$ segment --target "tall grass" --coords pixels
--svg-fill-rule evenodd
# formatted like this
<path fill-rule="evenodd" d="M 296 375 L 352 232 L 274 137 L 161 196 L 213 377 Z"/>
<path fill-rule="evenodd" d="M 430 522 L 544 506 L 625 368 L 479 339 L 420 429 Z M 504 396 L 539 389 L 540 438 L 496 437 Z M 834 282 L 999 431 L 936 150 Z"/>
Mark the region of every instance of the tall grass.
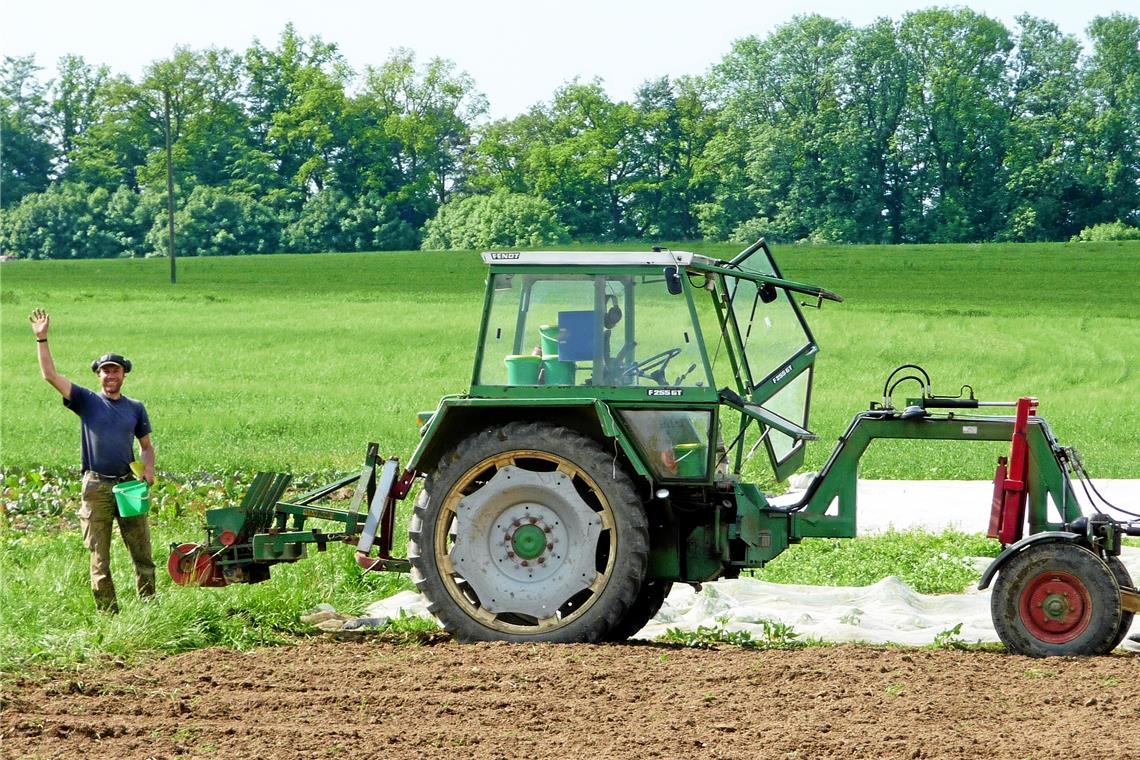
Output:
<path fill-rule="evenodd" d="M 114 616 L 96 612 L 88 587 L 88 555 L 77 532 L 3 531 L 0 535 L 0 573 L 4 586 L 4 602 L 0 609 L 0 672 L 13 672 L 34 665 L 59 667 L 116 658 L 128 661 L 158 653 L 169 654 L 209 646 L 223 646 L 240 649 L 289 641 L 312 630 L 299 622 L 299 617 L 319 603 L 327 603 L 344 612 L 359 613 L 371 602 L 412 586 L 405 576 L 389 573 L 364 573 L 356 567 L 353 550 L 336 544 L 294 565 L 274 565 L 269 582 L 206 589 L 184 588 L 173 584 L 164 568 L 170 544 L 203 538 L 201 514 L 177 518 L 151 518 L 159 591 L 153 600 L 141 603 L 135 595 L 130 557 L 117 535 L 112 546 L 112 566 L 122 612 Z"/>

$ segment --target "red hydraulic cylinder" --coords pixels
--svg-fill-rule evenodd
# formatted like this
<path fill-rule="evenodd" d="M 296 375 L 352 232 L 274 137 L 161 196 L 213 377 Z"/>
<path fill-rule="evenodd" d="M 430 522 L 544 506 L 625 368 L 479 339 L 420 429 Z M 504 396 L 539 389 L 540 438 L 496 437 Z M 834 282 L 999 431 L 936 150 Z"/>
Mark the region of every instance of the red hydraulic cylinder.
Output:
<path fill-rule="evenodd" d="M 1008 467 L 1004 457 L 1000 458 L 995 478 L 995 487 L 988 536 L 997 539 L 1005 546 L 1019 541 L 1024 532 L 1025 510 L 1028 494 L 1026 484 L 1029 457 L 1027 435 L 1029 417 L 1036 412 L 1038 400 L 1030 397 L 1020 397 L 1017 403 Z"/>

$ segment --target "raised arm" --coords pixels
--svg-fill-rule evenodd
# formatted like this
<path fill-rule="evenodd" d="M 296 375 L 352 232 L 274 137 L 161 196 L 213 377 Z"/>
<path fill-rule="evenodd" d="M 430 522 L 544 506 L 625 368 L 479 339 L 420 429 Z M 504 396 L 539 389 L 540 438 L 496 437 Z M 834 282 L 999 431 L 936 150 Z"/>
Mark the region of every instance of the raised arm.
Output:
<path fill-rule="evenodd" d="M 50 317 L 47 312 L 42 309 L 35 309 L 29 318 L 36 338 L 39 364 L 43 378 L 51 384 L 66 400 L 70 400 L 72 384 L 68 379 L 57 372 L 54 363 L 50 350 L 48 340 L 48 334 L 50 323 Z"/>

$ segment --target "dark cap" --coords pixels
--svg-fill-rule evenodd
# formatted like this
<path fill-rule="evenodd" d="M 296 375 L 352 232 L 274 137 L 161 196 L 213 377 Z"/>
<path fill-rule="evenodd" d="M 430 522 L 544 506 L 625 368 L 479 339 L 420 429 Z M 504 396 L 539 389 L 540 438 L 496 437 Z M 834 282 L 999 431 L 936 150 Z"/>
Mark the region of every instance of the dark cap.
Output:
<path fill-rule="evenodd" d="M 93 372 L 98 372 L 101 367 L 108 364 L 113 364 L 123 367 L 124 374 L 130 372 L 132 367 L 130 360 L 117 353 L 106 353 L 91 363 L 91 368 Z"/>

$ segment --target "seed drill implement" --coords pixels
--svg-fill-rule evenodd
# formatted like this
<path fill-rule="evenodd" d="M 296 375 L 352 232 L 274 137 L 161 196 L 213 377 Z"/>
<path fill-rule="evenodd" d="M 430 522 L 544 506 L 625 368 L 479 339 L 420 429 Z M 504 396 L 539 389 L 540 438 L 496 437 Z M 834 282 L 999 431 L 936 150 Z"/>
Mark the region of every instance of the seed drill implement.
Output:
<path fill-rule="evenodd" d="M 817 345 L 801 308 L 843 299 L 824 288 L 785 279 L 762 240 L 728 261 L 685 252 L 492 252 L 482 256 L 490 271 L 468 392 L 443 397 L 434 411 L 420 414 L 421 441 L 403 466 L 370 443 L 360 472 L 316 490 L 286 498 L 289 474 L 259 473 L 239 505 L 206 512 L 206 541 L 173 546 L 168 569 L 179 584 L 212 586 L 266 581 L 273 566 L 340 543 L 355 545 L 357 562 L 367 571 L 408 571 L 440 622 L 460 640 L 585 642 L 625 640 L 656 614 L 674 583 L 700 584 L 759 568 L 805 537 L 853 537 L 856 532 L 856 481 L 860 457 L 876 438 L 1010 443 L 995 473 L 989 533 L 1005 547 L 981 577 L 980 588 L 991 587 L 993 625 L 1009 650 L 1034 656 L 1107 653 L 1123 640 L 1140 605 L 1140 595 L 1119 557 L 1123 535 L 1140 535 L 1136 514 L 1118 520 L 1090 482 L 1076 451 L 1060 445 L 1030 396 L 1007 402 L 980 401 L 968 385 L 955 395 L 937 395 L 923 368 L 906 364 L 889 375 L 880 398 L 854 417 L 821 470 L 794 502 L 775 499 L 741 475 L 753 456 L 765 456 L 778 481 L 800 469 L 810 440 L 809 409 Z M 413 496 L 406 556 L 393 553 L 397 502 Z M 348 507 L 327 503 L 330 495 L 352 488 Z"/>

